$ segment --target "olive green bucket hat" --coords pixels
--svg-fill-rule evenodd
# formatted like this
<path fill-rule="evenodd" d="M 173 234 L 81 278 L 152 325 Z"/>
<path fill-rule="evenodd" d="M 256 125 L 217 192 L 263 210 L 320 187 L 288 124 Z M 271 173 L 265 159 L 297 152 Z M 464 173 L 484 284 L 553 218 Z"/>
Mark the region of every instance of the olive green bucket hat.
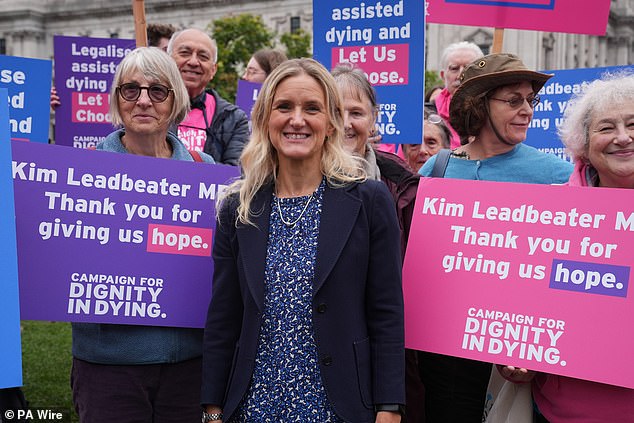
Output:
<path fill-rule="evenodd" d="M 550 78 L 555 75 L 533 71 L 527 68 L 518 56 L 506 53 L 495 53 L 477 59 L 465 68 L 459 78 L 461 83 L 451 99 L 449 115 L 460 114 L 465 114 L 465 103 L 467 99 L 480 97 L 496 88 L 525 81 L 530 81 L 536 94 Z M 454 119 L 452 119 L 452 125 L 457 132 L 461 134 L 460 130 L 453 125 Z"/>

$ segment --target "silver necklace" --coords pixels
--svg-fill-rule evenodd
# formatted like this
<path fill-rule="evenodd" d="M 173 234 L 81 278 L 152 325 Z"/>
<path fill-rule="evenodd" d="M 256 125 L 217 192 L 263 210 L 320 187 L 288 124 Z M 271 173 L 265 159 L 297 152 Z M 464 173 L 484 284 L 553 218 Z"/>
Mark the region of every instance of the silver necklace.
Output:
<path fill-rule="evenodd" d="M 303 209 L 300 214 L 294 221 L 290 222 L 286 221 L 283 216 L 281 209 L 280 204 L 281 201 L 279 197 L 276 198 L 277 208 L 279 216 L 281 220 L 286 226 L 291 227 L 298 223 L 303 216 L 307 209 L 313 197 L 314 193 L 309 196 L 309 197 Z"/>

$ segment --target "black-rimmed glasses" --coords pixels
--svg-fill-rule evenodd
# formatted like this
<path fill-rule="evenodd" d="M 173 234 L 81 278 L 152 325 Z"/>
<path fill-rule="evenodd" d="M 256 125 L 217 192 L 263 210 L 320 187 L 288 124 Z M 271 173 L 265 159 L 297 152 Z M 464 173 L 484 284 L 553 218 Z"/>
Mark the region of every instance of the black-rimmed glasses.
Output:
<path fill-rule="evenodd" d="M 530 95 L 526 97 L 514 97 L 510 99 L 501 99 L 497 98 L 489 97 L 490 99 L 507 103 L 512 109 L 517 109 L 523 105 L 524 101 L 528 102 L 529 106 L 533 109 L 540 101 L 539 95 Z"/>
<path fill-rule="evenodd" d="M 137 101 L 141 94 L 142 90 L 147 90 L 148 96 L 153 103 L 162 103 L 167 99 L 172 89 L 162 84 L 152 84 L 148 86 L 141 86 L 136 83 L 126 83 L 117 87 L 117 90 L 122 98 L 127 101 Z"/>

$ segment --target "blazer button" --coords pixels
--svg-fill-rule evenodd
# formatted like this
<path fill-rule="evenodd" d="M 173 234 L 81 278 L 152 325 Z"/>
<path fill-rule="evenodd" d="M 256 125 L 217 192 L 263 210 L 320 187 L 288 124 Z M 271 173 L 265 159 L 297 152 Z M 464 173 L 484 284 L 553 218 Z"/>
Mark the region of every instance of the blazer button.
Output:
<path fill-rule="evenodd" d="M 327 305 L 324 303 L 322 303 L 317 306 L 317 312 L 320 313 L 325 313 L 327 309 Z"/>
<path fill-rule="evenodd" d="M 332 357 L 328 356 L 325 356 L 322 360 L 322 364 L 325 366 L 330 366 L 332 363 Z"/>

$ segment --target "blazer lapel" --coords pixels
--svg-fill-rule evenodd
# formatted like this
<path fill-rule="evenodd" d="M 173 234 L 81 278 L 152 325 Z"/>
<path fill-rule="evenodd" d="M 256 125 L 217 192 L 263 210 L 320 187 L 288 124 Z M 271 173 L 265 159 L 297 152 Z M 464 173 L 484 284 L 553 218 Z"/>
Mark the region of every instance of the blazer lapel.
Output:
<path fill-rule="evenodd" d="M 256 214 L 253 219 L 256 226 L 250 225 L 242 225 L 237 229 L 237 234 L 247 285 L 258 307 L 262 312 L 264 301 L 264 289 L 265 269 L 271 207 L 272 185 L 267 185 L 258 192 L 252 201 L 251 208 Z"/>
<path fill-rule="evenodd" d="M 315 275 L 313 285 L 313 295 L 319 290 L 332 270 L 342 252 L 357 219 L 361 204 L 360 200 L 350 195 L 348 191 L 355 185 L 343 188 L 332 188 L 327 185 L 324 193 L 318 241 Z"/>

